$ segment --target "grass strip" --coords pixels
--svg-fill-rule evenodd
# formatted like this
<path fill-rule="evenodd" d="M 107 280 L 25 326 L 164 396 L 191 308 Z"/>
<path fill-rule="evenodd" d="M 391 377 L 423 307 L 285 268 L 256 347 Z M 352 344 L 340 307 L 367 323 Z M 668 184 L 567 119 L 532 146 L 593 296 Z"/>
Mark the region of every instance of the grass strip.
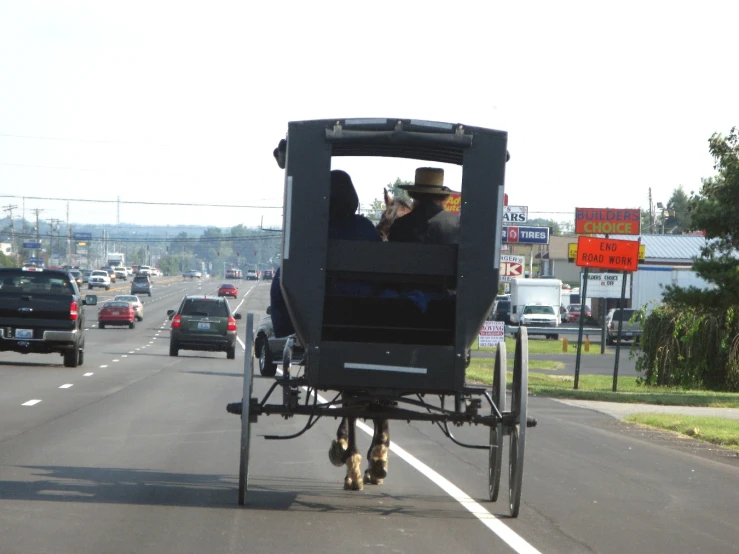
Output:
<path fill-rule="evenodd" d="M 728 449 L 739 451 L 739 420 L 714 417 L 681 415 L 675 414 L 648 414 L 644 413 L 629 416 L 624 419 L 626 421 L 661 429 L 669 430 Z"/>
<path fill-rule="evenodd" d="M 556 341 L 552 340 L 529 338 L 529 354 L 567 354 L 576 355 L 577 351 L 577 340 L 574 335 L 568 339 L 568 348 L 567 352 L 563 352 L 562 339 Z M 601 355 L 599 342 L 595 344 L 591 343 L 589 348 L 589 352 L 586 352 L 584 343 L 581 351 L 581 355 Z M 476 339 L 471 348 L 473 351 L 490 352 L 495 352 L 498 347 L 478 347 L 478 339 Z M 515 350 L 515 339 L 507 337 L 505 341 L 509 358 Z M 613 355 L 613 352 L 606 351 L 606 355 Z M 625 354 L 622 347 L 621 356 Z"/>
<path fill-rule="evenodd" d="M 618 381 L 617 393 L 612 391 L 612 375 L 580 375 L 578 390 L 574 389 L 574 375 L 549 375 L 537 372 L 538 369 L 553 370 L 562 368 L 556 366 L 557 362 L 529 359 L 529 366 L 529 382 L 529 390 L 531 395 L 584 400 L 592 400 L 612 402 L 655 404 L 660 405 L 739 408 L 739 393 L 726 393 L 698 390 L 689 390 L 666 387 L 648 387 L 638 384 L 636 377 L 621 377 Z M 491 385 L 494 362 L 493 358 L 473 358 L 467 372 L 467 379 Z M 512 369 L 513 355 L 509 354 L 507 377 L 508 384 L 512 383 Z M 547 367 L 537 367 L 541 363 L 545 363 Z"/>

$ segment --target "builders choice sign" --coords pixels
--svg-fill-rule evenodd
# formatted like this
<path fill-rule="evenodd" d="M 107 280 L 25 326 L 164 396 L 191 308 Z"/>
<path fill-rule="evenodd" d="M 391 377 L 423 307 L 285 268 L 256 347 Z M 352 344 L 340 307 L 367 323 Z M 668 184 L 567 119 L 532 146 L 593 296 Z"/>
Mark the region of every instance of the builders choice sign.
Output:
<path fill-rule="evenodd" d="M 587 292 L 588 298 L 621 298 L 622 282 L 625 273 L 590 273 L 586 276 L 588 281 Z M 626 273 L 627 282 L 625 292 L 625 298 L 631 298 L 631 274 Z M 581 277 L 581 290 L 583 290 L 584 282 L 584 273 Z"/>
<path fill-rule="evenodd" d="M 639 209 L 581 208 L 576 208 L 575 221 L 575 234 L 603 234 L 636 235 L 640 235 L 640 227 L 641 215 Z"/>

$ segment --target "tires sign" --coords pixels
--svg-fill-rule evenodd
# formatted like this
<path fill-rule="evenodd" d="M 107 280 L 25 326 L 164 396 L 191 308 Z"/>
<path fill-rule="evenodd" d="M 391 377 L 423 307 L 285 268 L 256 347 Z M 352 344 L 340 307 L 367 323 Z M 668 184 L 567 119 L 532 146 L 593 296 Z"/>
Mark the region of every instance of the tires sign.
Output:
<path fill-rule="evenodd" d="M 505 255 L 501 255 L 500 271 L 499 275 L 500 281 L 510 281 L 515 278 L 524 276 L 524 269 L 525 259 L 523 256 Z"/>

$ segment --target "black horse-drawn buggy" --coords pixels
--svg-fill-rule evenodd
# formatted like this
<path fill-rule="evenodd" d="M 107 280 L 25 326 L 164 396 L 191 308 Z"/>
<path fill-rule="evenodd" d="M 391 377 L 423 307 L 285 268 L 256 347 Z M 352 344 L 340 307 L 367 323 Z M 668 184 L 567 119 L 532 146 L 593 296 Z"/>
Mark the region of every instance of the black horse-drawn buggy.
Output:
<path fill-rule="evenodd" d="M 290 122 L 287 137 L 274 153 L 285 172 L 284 219 L 280 287 L 296 332 L 294 339 L 286 341 L 283 366 L 262 399 L 253 395 L 253 356 L 246 356 L 242 402 L 230 403 L 227 411 L 242 415 L 242 432 L 239 503 L 246 499 L 251 426 L 261 415 L 308 416 L 304 429 L 294 435 L 264 437 L 283 440 L 300 436 L 324 417 L 343 418 L 328 455 L 333 463 L 348 466 L 344 488 L 358 490 L 365 483 L 381 483 L 387 472 L 390 420 L 433 421 L 456 445 L 489 450 L 489 497 L 497 501 L 501 474 L 504 437 L 509 436 L 509 505 L 511 516 L 518 516 L 521 495 L 526 427 L 537 423 L 527 417 L 528 346 L 526 330 L 522 327 L 516 338 L 510 407 L 506 408 L 506 348 L 501 342 L 496 353 L 492 387 L 467 382 L 465 376 L 472 345 L 491 310 L 498 288 L 507 136 L 506 132 L 457 124 L 391 119 L 347 119 Z M 389 157 L 459 165 L 462 169 L 459 238 L 454 245 L 329 239 L 329 204 L 332 158 L 341 156 Z M 375 425 L 375 434 L 368 454 L 369 468 L 362 479 L 353 431 L 356 419 L 370 419 Z M 489 444 L 470 445 L 454 437 L 452 427 L 467 424 L 489 426 Z M 335 292 L 337 280 L 369 283 L 383 294 L 348 295 Z M 300 368 L 290 364 L 290 350 L 297 340 L 302 351 Z M 253 314 L 247 316 L 246 349 L 253 352 Z M 423 291 L 427 300 L 420 308 L 410 291 Z"/>

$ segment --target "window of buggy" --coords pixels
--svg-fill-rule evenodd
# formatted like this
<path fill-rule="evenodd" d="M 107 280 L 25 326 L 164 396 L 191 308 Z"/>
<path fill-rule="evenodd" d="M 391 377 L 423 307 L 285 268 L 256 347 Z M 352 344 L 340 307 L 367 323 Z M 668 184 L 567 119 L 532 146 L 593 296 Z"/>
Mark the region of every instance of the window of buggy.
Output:
<path fill-rule="evenodd" d="M 198 298 L 196 299 L 187 299 L 183 307 L 181 314 L 187 316 L 228 317 L 228 310 L 225 301 L 218 299 Z"/>

